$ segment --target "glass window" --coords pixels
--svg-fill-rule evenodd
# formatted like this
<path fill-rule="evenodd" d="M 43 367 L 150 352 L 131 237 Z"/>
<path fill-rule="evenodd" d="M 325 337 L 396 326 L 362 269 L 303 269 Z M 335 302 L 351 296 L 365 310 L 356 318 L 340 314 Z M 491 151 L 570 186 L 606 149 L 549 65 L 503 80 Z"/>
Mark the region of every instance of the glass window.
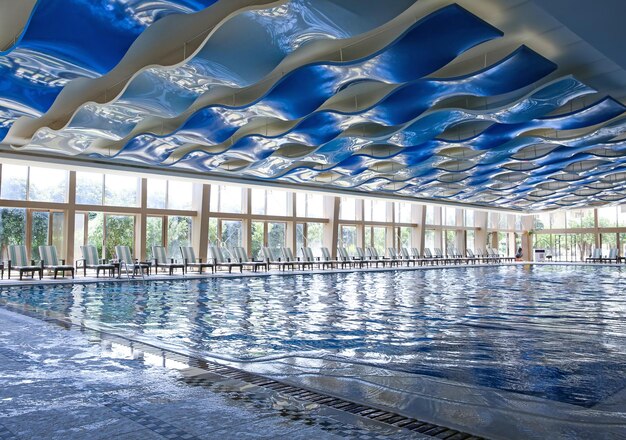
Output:
<path fill-rule="evenodd" d="M 373 227 L 373 240 L 372 244 L 376 249 L 380 255 L 385 255 L 386 251 L 386 236 L 387 228 L 383 227 Z"/>
<path fill-rule="evenodd" d="M 433 230 L 426 230 L 425 233 L 425 237 L 424 248 L 429 248 L 427 249 L 433 250 L 435 246 L 435 231 Z"/>
<path fill-rule="evenodd" d="M 7 257 L 7 246 L 17 244 L 25 244 L 26 236 L 26 210 L 17 208 L 0 208 L 0 241 L 2 248 L 2 255 Z"/>
<path fill-rule="evenodd" d="M 147 207 L 154 209 L 162 209 L 166 208 L 167 204 L 167 180 L 159 179 L 147 178 Z"/>
<path fill-rule="evenodd" d="M 475 214 L 473 210 L 467 209 L 464 211 L 465 225 L 465 226 L 470 227 L 474 227 L 475 225 Z"/>
<path fill-rule="evenodd" d="M 212 212 L 235 213 L 241 213 L 243 204 L 243 188 L 231 186 L 211 185 L 210 204 L 210 209 Z"/>
<path fill-rule="evenodd" d="M 566 215 L 567 221 L 567 229 L 586 228 L 595 228 L 595 218 L 593 209 L 580 209 L 578 210 L 573 210 L 567 211 Z"/>
<path fill-rule="evenodd" d="M 257 258 L 261 258 L 261 250 L 265 243 L 264 238 L 264 230 L 265 222 L 252 222 L 251 227 L 251 234 L 252 238 L 251 245 L 251 253 L 253 257 Z"/>
<path fill-rule="evenodd" d="M 449 226 L 456 226 L 456 208 L 448 207 L 444 207 L 444 225 Z"/>
<path fill-rule="evenodd" d="M 321 256 L 321 249 L 320 249 L 323 245 L 323 223 L 307 223 L 306 234 L 306 246 L 311 247 L 315 256 Z"/>
<path fill-rule="evenodd" d="M 106 237 L 105 250 L 106 258 L 116 258 L 115 246 L 122 245 L 128 246 L 131 250 L 133 258 L 139 258 L 134 247 L 134 235 L 135 217 L 133 216 L 115 215 L 106 215 Z"/>
<path fill-rule="evenodd" d="M 292 194 L 287 192 L 276 190 L 266 190 L 267 206 L 266 210 L 268 215 L 277 216 L 287 216 L 292 214 L 289 211 L 289 198 Z"/>
<path fill-rule="evenodd" d="M 2 199 L 15 200 L 27 200 L 28 171 L 28 167 L 26 166 L 7 164 L 2 164 L 2 173 L 0 185 L 0 195 Z"/>
<path fill-rule="evenodd" d="M 409 249 L 411 244 L 411 233 L 412 227 L 398 227 L 396 231 L 396 241 L 395 248 L 405 248 Z"/>
<path fill-rule="evenodd" d="M 76 172 L 76 204 L 97 205 L 103 205 L 103 197 L 104 175 L 100 173 L 82 172 Z"/>
<path fill-rule="evenodd" d="M 509 221 L 510 215 L 508 214 L 500 213 L 499 216 L 499 229 L 503 230 L 507 230 L 510 229 L 509 225 Z"/>
<path fill-rule="evenodd" d="M 50 244 L 56 246 L 58 253 L 58 257 L 62 259 L 65 258 L 65 237 L 64 232 L 65 214 L 62 212 L 53 212 L 51 215 L 52 220 L 51 233 L 51 239 Z M 72 264 L 69 261 L 68 264 Z"/>
<path fill-rule="evenodd" d="M 180 249 L 181 246 L 191 246 L 192 221 L 191 217 L 175 216 L 170 216 L 168 219 L 167 241 L 168 245 L 168 255 L 172 258 L 180 258 L 181 254 Z"/>
<path fill-rule="evenodd" d="M 103 256 L 104 224 L 104 214 L 102 213 L 88 212 L 88 221 L 87 225 L 88 231 L 88 244 L 96 246 L 99 255 L 103 258 L 115 258 L 115 256 Z"/>
<path fill-rule="evenodd" d="M 214 246 L 218 245 L 218 220 L 214 218 L 210 218 L 209 220 L 208 237 L 208 245 L 212 245 Z"/>
<path fill-rule="evenodd" d="M 558 211 L 556 212 L 552 212 L 550 215 L 550 220 L 551 228 L 554 229 L 564 229 L 566 226 L 565 211 Z"/>
<path fill-rule="evenodd" d="M 622 205 L 617 207 L 618 211 L 618 226 L 621 227 L 626 227 L 626 205 Z M 619 254 L 622 255 L 624 254 Z"/>
<path fill-rule="evenodd" d="M 357 220 L 356 199 L 352 198 L 345 197 L 341 197 L 340 202 L 340 211 L 339 218 L 343 220 Z"/>
<path fill-rule="evenodd" d="M 123 175 L 111 175 L 107 174 L 105 177 L 105 205 L 112 206 L 135 207 L 139 206 L 139 192 L 140 180 L 138 177 Z"/>
<path fill-rule="evenodd" d="M 474 250 L 475 248 L 475 231 L 466 231 L 466 249 L 469 249 Z"/>
<path fill-rule="evenodd" d="M 297 217 L 313 217 L 320 218 L 324 217 L 324 199 L 323 195 L 319 194 L 315 194 L 297 193 L 296 195 Z"/>
<path fill-rule="evenodd" d="M 550 229 L 550 214 L 548 213 L 541 213 L 535 216 L 534 229 L 537 230 Z"/>
<path fill-rule="evenodd" d="M 394 202 L 394 215 L 396 223 L 411 223 L 411 219 L 412 217 L 411 212 L 412 206 L 410 203 L 398 202 Z"/>
<path fill-rule="evenodd" d="M 617 227 L 617 206 L 611 206 L 609 207 L 603 207 L 598 209 L 598 227 Z"/>
<path fill-rule="evenodd" d="M 146 255 L 149 260 L 153 258 L 152 246 L 163 246 L 163 217 L 155 217 L 149 216 L 146 220 Z"/>
<path fill-rule="evenodd" d="M 602 252 L 602 256 L 609 257 L 610 249 L 617 248 L 617 233 L 601 233 L 600 236 Z"/>
<path fill-rule="evenodd" d="M 434 211 L 434 206 L 427 205 L 425 209 L 426 209 L 425 223 L 428 225 L 433 225 L 435 224 Z"/>
<path fill-rule="evenodd" d="M 267 224 L 267 246 L 273 249 L 277 250 L 285 247 L 286 229 L 286 223 L 277 223 L 273 222 Z"/>
<path fill-rule="evenodd" d="M 177 181 L 169 180 L 167 187 L 168 194 L 167 203 L 167 208 L 181 210 L 191 210 L 193 206 L 193 182 Z"/>
<path fill-rule="evenodd" d="M 521 231 L 523 228 L 522 221 L 522 217 L 523 216 L 515 214 L 515 225 L 514 227 L 516 231 Z"/>
<path fill-rule="evenodd" d="M 489 212 L 488 215 L 488 228 L 491 229 L 497 229 L 499 224 L 499 214 L 497 213 Z"/>
<path fill-rule="evenodd" d="M 31 167 L 29 175 L 29 200 L 34 201 L 38 201 L 62 203 L 67 202 L 68 171 L 59 169 L 54 169 Z"/>
<path fill-rule="evenodd" d="M 302 249 L 302 247 L 306 246 L 305 231 L 305 224 L 301 223 L 297 223 L 296 226 L 296 251 L 299 256 L 303 256 Z"/>
<path fill-rule="evenodd" d="M 259 215 L 266 215 L 266 197 L 265 190 L 253 188 L 251 190 L 251 206 L 252 214 Z"/>
<path fill-rule="evenodd" d="M 46 211 L 33 211 L 31 217 L 31 259 L 40 260 L 39 246 L 44 246 L 48 244 L 50 213 Z"/>
<path fill-rule="evenodd" d="M 232 247 L 241 246 L 243 242 L 243 225 L 242 221 L 232 220 L 221 220 L 221 241 L 223 246 L 230 250 Z"/>
<path fill-rule="evenodd" d="M 385 222 L 387 219 L 386 202 L 382 200 L 375 200 L 363 199 L 364 209 L 364 220 L 367 221 Z"/>
<path fill-rule="evenodd" d="M 357 230 L 356 226 L 340 225 L 340 237 L 338 247 L 343 247 L 347 250 L 350 255 L 356 254 L 357 240 Z"/>

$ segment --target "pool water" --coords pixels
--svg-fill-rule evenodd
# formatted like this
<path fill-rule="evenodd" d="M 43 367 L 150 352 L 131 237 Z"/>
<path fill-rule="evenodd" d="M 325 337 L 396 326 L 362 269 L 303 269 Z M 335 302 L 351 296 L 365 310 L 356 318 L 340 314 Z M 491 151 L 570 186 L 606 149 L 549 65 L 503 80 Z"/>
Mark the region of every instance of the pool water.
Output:
<path fill-rule="evenodd" d="M 415 373 L 530 395 L 590 407 L 626 386 L 626 281 L 622 269 L 613 267 L 555 266 L 510 266 L 386 272 L 371 272 L 147 282 L 5 287 L 0 292 L 1 302 L 25 303 L 92 323 L 100 323 L 185 349 L 240 360 L 261 360 L 291 356 L 323 357 L 375 365 L 389 370 Z"/>

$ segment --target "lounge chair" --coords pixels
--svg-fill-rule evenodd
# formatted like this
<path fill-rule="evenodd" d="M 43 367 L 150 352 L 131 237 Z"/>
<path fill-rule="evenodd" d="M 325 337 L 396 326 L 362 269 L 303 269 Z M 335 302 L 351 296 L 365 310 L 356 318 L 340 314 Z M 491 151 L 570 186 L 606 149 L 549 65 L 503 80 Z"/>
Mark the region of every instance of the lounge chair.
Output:
<path fill-rule="evenodd" d="M 169 271 L 169 275 L 173 275 L 173 271 L 176 269 L 181 269 L 184 276 L 185 270 L 185 263 L 176 263 L 173 258 L 168 259 L 166 253 L 166 248 L 163 246 L 152 246 L 153 264 L 155 268 L 155 274 L 157 273 L 159 268 L 164 268 Z"/>
<path fill-rule="evenodd" d="M 258 268 L 263 268 L 268 271 L 268 263 L 261 261 L 256 261 L 248 257 L 248 255 L 244 247 L 239 246 L 231 248 L 231 255 L 240 263 L 245 267 L 250 268 L 256 273 Z"/>
<path fill-rule="evenodd" d="M 407 267 L 412 262 L 414 267 L 418 263 L 418 259 L 411 256 L 411 255 L 408 249 L 404 247 L 402 247 L 400 251 L 401 251 L 401 256 L 403 260 L 407 262 Z"/>
<path fill-rule="evenodd" d="M 42 264 L 44 269 L 49 270 L 53 272 L 54 280 L 60 271 L 65 278 L 65 272 L 70 272 L 73 279 L 74 277 L 75 269 L 73 265 L 66 265 L 64 259 L 59 259 L 58 256 L 56 246 L 52 245 L 46 246 L 39 246 L 39 251 L 41 258 Z"/>
<path fill-rule="evenodd" d="M 388 249 L 389 259 L 392 265 L 395 264 L 399 266 L 405 261 L 401 254 L 394 248 L 393 247 L 389 247 Z"/>
<path fill-rule="evenodd" d="M 313 268 L 316 264 L 318 268 L 324 268 L 330 266 L 332 269 L 332 264 L 325 261 L 321 261 L 319 257 L 314 257 L 311 247 L 301 247 L 301 251 L 302 255 L 301 261 L 304 263 L 311 263 L 311 268 Z"/>
<path fill-rule="evenodd" d="M 466 257 L 468 261 L 468 262 L 472 262 L 474 264 L 477 262 L 482 262 L 482 257 L 478 256 L 477 257 L 471 249 L 466 249 Z"/>
<path fill-rule="evenodd" d="M 8 279 L 10 279 L 12 270 L 17 270 L 21 281 L 24 273 L 30 273 L 33 278 L 36 271 L 39 275 L 39 279 L 42 279 L 43 273 L 43 268 L 41 264 L 37 265 L 35 260 L 29 259 L 25 245 L 8 245 Z"/>
<path fill-rule="evenodd" d="M 96 269 L 96 277 L 99 277 L 100 271 L 109 271 L 109 276 L 115 276 L 115 265 L 107 263 L 105 259 L 99 259 L 96 246 L 92 245 L 88 245 L 80 247 L 83 258 L 76 261 L 76 269 L 83 268 L 83 275 L 86 276 L 86 269 Z"/>
<path fill-rule="evenodd" d="M 322 256 L 320 260 L 328 264 L 329 264 L 332 269 L 333 267 L 338 268 L 340 265 L 342 269 L 347 265 L 351 266 L 349 255 L 346 261 L 343 257 L 337 259 L 333 259 L 328 248 L 326 247 L 321 247 L 320 249 Z M 338 247 L 338 255 L 340 254 Z"/>
<path fill-rule="evenodd" d="M 353 260 L 360 261 L 361 263 L 361 267 L 366 264 L 369 268 L 371 262 L 364 252 L 363 248 L 359 247 L 356 247 L 356 254 L 353 258 L 355 259 Z"/>
<path fill-rule="evenodd" d="M 607 257 L 603 257 L 602 260 L 604 262 L 612 262 L 619 263 L 621 259 L 618 254 L 619 250 L 616 248 L 611 248 Z"/>
<path fill-rule="evenodd" d="M 216 270 L 220 267 L 228 268 L 229 273 L 232 273 L 232 267 L 238 267 L 242 273 L 243 269 L 243 264 L 238 262 L 231 261 L 228 257 L 223 254 L 222 248 L 215 246 L 209 246 L 208 250 Z"/>
<path fill-rule="evenodd" d="M 120 265 L 119 268 L 119 274 L 121 277 L 121 270 L 123 265 L 125 265 L 127 273 L 129 268 L 132 269 L 132 275 L 135 276 L 139 270 L 139 273 L 143 276 L 144 270 L 149 276 L 151 271 L 151 264 L 146 262 L 140 262 L 132 257 L 132 254 L 129 247 L 124 245 L 116 245 L 115 248 L 115 253 Z"/>
<path fill-rule="evenodd" d="M 343 266 L 341 267 L 344 268 L 346 264 L 350 267 L 355 266 L 358 264 L 361 269 L 364 263 L 360 260 L 356 260 L 351 258 L 346 248 L 342 247 L 338 247 L 337 250 L 339 263 Z"/>
<path fill-rule="evenodd" d="M 601 248 L 594 248 L 592 253 L 587 259 L 586 257 L 586 262 L 590 262 L 594 263 L 603 261 L 602 260 Z"/>
<path fill-rule="evenodd" d="M 198 273 L 202 273 L 203 269 L 209 267 L 211 268 L 211 272 L 214 273 L 214 264 L 207 262 L 203 262 L 201 258 L 196 258 L 194 249 L 190 246 L 181 246 L 180 248 L 184 266 L 184 271 L 188 272 L 189 268 L 196 268 L 198 271 Z"/>
<path fill-rule="evenodd" d="M 283 261 L 280 257 L 276 257 L 273 251 L 268 247 L 263 247 L 262 250 L 263 256 L 268 265 L 268 269 L 273 265 L 282 270 L 283 270 L 287 267 L 291 267 L 292 271 L 295 267 L 295 262 L 291 261 Z"/>
<path fill-rule="evenodd" d="M 303 270 L 308 266 L 313 270 L 314 261 L 303 261 L 295 257 L 290 247 L 283 247 L 282 250 L 282 254 L 284 261 L 288 262 L 292 262 L 296 265 Z"/>

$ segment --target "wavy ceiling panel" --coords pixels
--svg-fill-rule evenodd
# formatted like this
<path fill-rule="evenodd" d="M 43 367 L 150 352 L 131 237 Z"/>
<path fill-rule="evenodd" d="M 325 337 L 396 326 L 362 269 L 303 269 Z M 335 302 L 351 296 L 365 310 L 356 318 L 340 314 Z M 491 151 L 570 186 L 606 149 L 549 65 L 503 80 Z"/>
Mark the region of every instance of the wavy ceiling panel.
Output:
<path fill-rule="evenodd" d="M 193 54 L 175 66 L 151 66 L 138 70 L 121 92 L 106 102 L 84 102 L 57 130 L 42 125 L 26 145 L 14 147 L 21 152 L 38 151 L 131 162 L 255 180 L 311 184 L 367 192 L 387 193 L 529 210 L 622 202 L 626 194 L 626 106 L 607 96 L 592 96 L 592 104 L 580 107 L 579 98 L 598 93 L 571 76 L 554 77 L 559 66 L 524 45 L 493 64 L 457 77 L 435 77 L 435 73 L 469 50 L 476 52 L 503 33 L 455 3 L 405 21 L 396 19 L 412 12 L 412 0 L 389 2 L 370 0 L 293 0 L 243 9 L 220 22 Z M 8 128 L 18 115 L 37 119 L 72 78 L 97 76 L 112 70 L 145 27 L 165 15 L 198 11 L 213 1 L 132 1 L 102 2 L 72 0 L 65 14 L 59 2 L 41 0 L 17 44 L 0 58 L 0 104 L 5 107 L 0 127 Z"/>

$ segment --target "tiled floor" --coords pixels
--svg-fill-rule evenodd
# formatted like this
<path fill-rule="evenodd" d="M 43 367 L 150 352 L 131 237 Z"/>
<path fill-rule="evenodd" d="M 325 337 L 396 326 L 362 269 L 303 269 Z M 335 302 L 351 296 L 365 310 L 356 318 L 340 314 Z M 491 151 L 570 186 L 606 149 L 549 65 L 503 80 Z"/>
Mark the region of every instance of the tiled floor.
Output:
<path fill-rule="evenodd" d="M 276 439 L 333 439 L 337 438 L 386 439 L 422 438 L 418 434 L 373 423 L 365 424 L 356 418 L 349 421 L 321 406 L 303 404 L 273 392 L 230 379 L 217 379 L 208 386 L 198 387 L 189 386 L 179 379 L 201 373 L 183 364 L 163 367 L 160 358 L 129 351 L 101 340 L 92 334 L 64 328 L 0 309 L 0 436 L 0 440 L 19 439 L 221 439 L 271 438 Z"/>

